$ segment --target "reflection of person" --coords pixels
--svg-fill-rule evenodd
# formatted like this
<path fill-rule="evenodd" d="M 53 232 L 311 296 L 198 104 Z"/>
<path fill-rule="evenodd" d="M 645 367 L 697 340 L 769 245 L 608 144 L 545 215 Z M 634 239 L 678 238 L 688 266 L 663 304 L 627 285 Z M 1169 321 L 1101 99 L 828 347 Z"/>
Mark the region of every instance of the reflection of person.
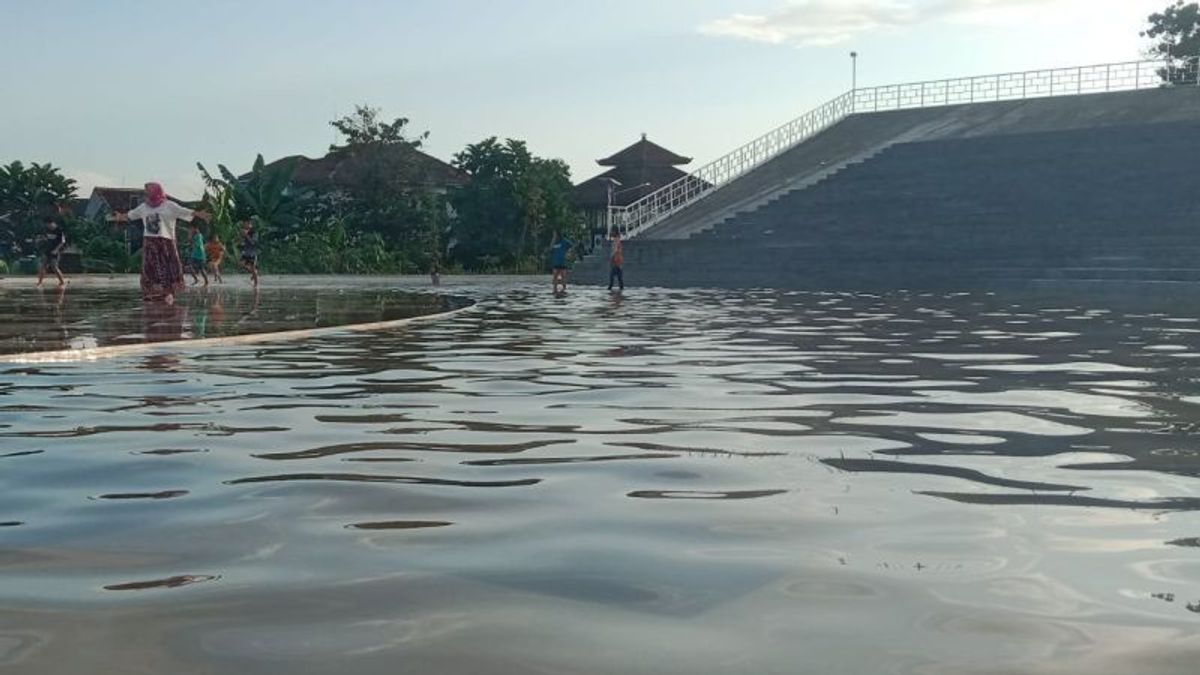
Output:
<path fill-rule="evenodd" d="M 190 307 L 191 313 L 192 337 L 198 339 L 203 339 L 207 337 L 208 331 L 209 308 L 205 299 L 201 299 Z"/>
<path fill-rule="evenodd" d="M 207 272 L 207 256 L 204 238 L 202 233 L 194 223 L 189 227 L 190 237 L 188 263 L 187 268 L 193 279 L 193 286 L 199 283 L 198 275 L 203 276 L 205 288 L 209 283 Z"/>
<path fill-rule="evenodd" d="M 619 282 L 619 290 L 624 291 L 623 270 L 623 264 L 624 260 L 623 251 L 623 245 L 619 230 L 614 227 L 610 232 L 611 247 L 609 259 L 610 259 L 610 274 L 608 286 L 608 290 L 612 291 L 613 287 L 614 281 Z"/>
<path fill-rule="evenodd" d="M 555 294 L 566 293 L 567 277 L 567 256 L 574 243 L 565 238 L 556 230 L 553 235 L 551 247 L 552 279 L 552 289 Z"/>
<path fill-rule="evenodd" d="M 36 286 L 41 288 L 47 270 L 52 271 L 57 278 L 61 288 L 66 282 L 60 268 L 61 255 L 66 245 L 65 233 L 53 216 L 45 216 L 44 221 L 47 231 L 46 239 L 42 249 Z"/>
<path fill-rule="evenodd" d="M 243 224 L 240 248 L 241 265 L 251 276 L 253 286 L 257 289 L 259 281 L 258 259 L 259 253 L 259 242 L 252 220 L 245 220 Z"/>
<path fill-rule="evenodd" d="M 219 234 L 214 232 L 211 240 L 205 247 L 208 263 L 209 270 L 218 284 L 223 284 L 223 279 L 220 269 L 226 250 L 225 246 L 222 242 Z"/>
<path fill-rule="evenodd" d="M 118 222 L 139 219 L 143 221 L 143 236 L 141 285 L 144 298 L 148 300 L 162 299 L 172 304 L 175 294 L 184 287 L 183 271 L 176 243 L 175 225 L 178 220 L 190 221 L 194 216 L 208 221 L 209 213 L 202 211 L 194 211 L 169 200 L 160 184 L 151 182 L 145 184 L 145 199 L 143 203 L 127 213 L 117 213 L 115 217 Z"/>
<path fill-rule="evenodd" d="M 146 342 L 160 342 L 181 340 L 183 336 L 183 310 L 174 304 L 148 303 L 143 307 L 143 335 Z"/>
<path fill-rule="evenodd" d="M 210 308 L 211 323 L 216 331 L 220 333 L 224 322 L 225 312 L 223 304 L 224 300 L 222 293 L 220 290 L 212 297 Z"/>

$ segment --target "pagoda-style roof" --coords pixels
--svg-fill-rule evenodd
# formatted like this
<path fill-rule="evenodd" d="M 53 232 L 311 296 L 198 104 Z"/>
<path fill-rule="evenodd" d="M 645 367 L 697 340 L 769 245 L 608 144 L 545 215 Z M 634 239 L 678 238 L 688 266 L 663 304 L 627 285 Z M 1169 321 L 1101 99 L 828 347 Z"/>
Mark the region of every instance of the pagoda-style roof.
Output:
<path fill-rule="evenodd" d="M 587 209 L 604 209 L 608 204 L 608 192 L 611 186 L 613 193 L 612 206 L 625 206 L 687 175 L 685 172 L 672 166 L 652 166 L 632 167 L 624 166 L 611 169 L 574 187 L 573 200 L 577 207 Z"/>
<path fill-rule="evenodd" d="M 609 167 L 634 166 L 666 167 L 690 164 L 692 158 L 681 156 L 648 140 L 644 133 L 641 140 L 616 153 L 609 157 L 596 161 L 599 165 Z"/>

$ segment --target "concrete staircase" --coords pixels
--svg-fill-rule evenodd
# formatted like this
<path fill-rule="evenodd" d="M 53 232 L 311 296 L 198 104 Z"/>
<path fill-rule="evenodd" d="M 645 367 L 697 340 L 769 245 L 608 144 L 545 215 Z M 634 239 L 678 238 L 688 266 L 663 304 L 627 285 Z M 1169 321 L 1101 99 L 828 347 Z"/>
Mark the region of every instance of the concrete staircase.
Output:
<path fill-rule="evenodd" d="M 983 104 L 853 116 L 669 218 L 626 245 L 626 277 L 630 285 L 819 288 L 971 287 L 1027 282 L 1200 283 L 1200 131 L 1200 88 L 1191 87 L 1052 99 Z M 586 283 L 608 281 L 604 255 L 580 265 L 575 278 Z"/>

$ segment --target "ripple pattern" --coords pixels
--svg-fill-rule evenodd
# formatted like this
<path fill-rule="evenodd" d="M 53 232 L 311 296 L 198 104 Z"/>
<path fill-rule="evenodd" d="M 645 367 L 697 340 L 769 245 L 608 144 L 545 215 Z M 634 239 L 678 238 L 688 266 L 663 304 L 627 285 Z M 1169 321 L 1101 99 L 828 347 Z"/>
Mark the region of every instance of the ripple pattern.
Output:
<path fill-rule="evenodd" d="M 1200 308 L 1178 302 L 1004 294 L 890 294 L 636 290 L 613 296 L 584 288 L 554 299 L 542 285 L 506 280 L 454 289 L 480 302 L 472 311 L 399 329 L 69 363 L 0 366 L 0 662 L 30 672 L 129 672 L 147 663 L 158 672 L 228 672 L 377 673 L 407 662 L 423 672 L 730 673 L 792 672 L 802 662 L 817 672 L 990 672 L 1061 673 L 1085 662 L 1092 673 L 1192 673 L 1200 651 L 1200 548 Z M 65 646 L 102 626 L 110 641 L 83 654 Z"/>

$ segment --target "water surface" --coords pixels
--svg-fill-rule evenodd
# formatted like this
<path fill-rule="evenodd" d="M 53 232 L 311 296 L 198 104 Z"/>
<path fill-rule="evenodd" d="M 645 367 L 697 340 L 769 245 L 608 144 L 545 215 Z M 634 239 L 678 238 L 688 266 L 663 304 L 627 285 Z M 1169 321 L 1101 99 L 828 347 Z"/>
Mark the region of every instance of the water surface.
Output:
<path fill-rule="evenodd" d="M 452 288 L 480 304 L 446 319 L 391 330 L 192 350 L 183 348 L 80 364 L 0 365 L 0 663 L 15 672 L 360 673 L 1195 673 L 1200 651 L 1200 383 L 1200 322 L 1188 303 L 1003 295 L 845 294 L 639 290 L 620 295 L 582 288 L 556 300 L 541 283 L 489 282 Z"/>

